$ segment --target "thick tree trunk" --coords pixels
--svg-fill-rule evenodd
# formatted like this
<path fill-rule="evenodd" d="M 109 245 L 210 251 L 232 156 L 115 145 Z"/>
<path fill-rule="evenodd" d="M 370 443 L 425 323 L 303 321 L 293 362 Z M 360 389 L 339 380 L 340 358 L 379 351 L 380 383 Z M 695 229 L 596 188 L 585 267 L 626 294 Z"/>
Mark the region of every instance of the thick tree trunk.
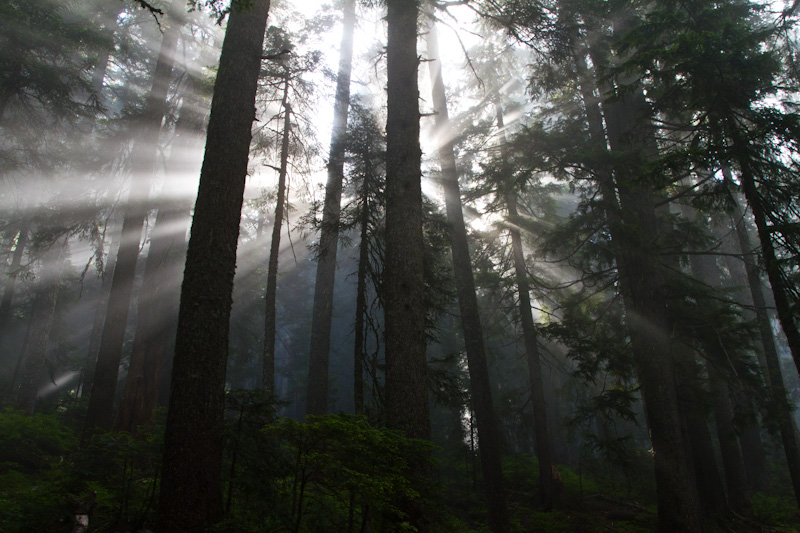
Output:
<path fill-rule="evenodd" d="M 449 119 L 435 24 L 431 23 L 427 39 L 428 55 L 432 89 L 432 98 L 435 115 L 435 128 L 434 137 L 439 143 L 438 152 L 442 175 L 441 183 L 443 188 L 454 275 L 466 352 L 472 397 L 475 409 L 482 466 L 484 477 L 490 527 L 493 532 L 505 532 L 510 530 L 501 463 L 502 453 L 493 405 L 487 360 L 482 334 L 482 328 L 473 275 L 459 185 L 452 131 Z"/>
<path fill-rule="evenodd" d="M 355 0 L 346 0 L 343 9 L 343 31 L 340 49 L 340 55 L 328 167 L 328 177 L 324 202 L 312 316 L 307 401 L 307 413 L 319 415 L 327 413 L 328 387 L 328 371 L 333 298 L 338 241 L 348 112 L 350 100 L 350 84 L 355 23 Z"/>
<path fill-rule="evenodd" d="M 108 309 L 104 324 L 88 409 L 84 437 L 89 436 L 95 428 L 111 429 L 113 422 L 113 409 L 117 386 L 119 367 L 126 329 L 143 225 L 148 209 L 148 198 L 153 179 L 158 146 L 157 140 L 163 118 L 166 113 L 167 97 L 177 43 L 183 18 L 178 16 L 172 16 L 162 38 L 161 48 L 153 75 L 153 84 L 147 96 L 144 112 L 140 119 L 138 134 L 132 152 L 132 182 L 127 205 L 124 211 L 121 237 L 109 297 Z M 175 15 L 178 11 L 182 0 L 174 0 L 171 11 Z"/>
<path fill-rule="evenodd" d="M 424 293 L 421 176 L 421 152 L 419 140 L 417 29 L 418 6 L 416 0 L 388 0 L 388 31 L 388 86 L 386 216 L 387 240 L 385 272 L 386 369 L 387 421 L 389 426 L 413 438 L 429 439 L 430 431 L 426 378 L 425 297 Z"/>
<path fill-rule="evenodd" d="M 174 350 L 174 340 L 179 298 L 180 275 L 186 252 L 185 236 L 189 221 L 190 206 L 181 201 L 163 197 L 152 229 L 142 285 L 138 300 L 138 316 L 129 368 L 115 425 L 117 431 L 135 432 L 137 428 L 151 423 L 154 411 L 159 403 L 159 385 L 161 381 L 161 374 Z M 190 79 L 176 126 L 176 135 L 167 169 L 165 189 L 169 189 L 169 181 L 180 178 L 182 171 L 191 170 L 185 168 L 186 153 L 195 146 L 198 133 L 202 131 L 204 116 L 194 83 Z"/>
<path fill-rule="evenodd" d="M 652 189 L 645 184 L 637 183 L 632 171 L 623 164 L 615 168 L 615 176 L 601 176 L 600 185 L 609 222 L 617 265 L 620 288 L 638 376 L 641 385 L 645 412 L 653 446 L 660 531 L 697 530 L 700 526 L 699 500 L 689 457 L 686 453 L 685 438 L 680 417 L 673 360 L 669 348 L 671 344 L 662 285 L 658 249 L 654 250 L 656 221 Z M 629 95 L 614 103 L 604 106 L 609 140 L 612 150 L 636 150 L 635 146 L 625 144 L 640 139 L 642 131 L 636 132 L 648 119 L 647 113 L 637 108 Z M 592 141 L 598 150 L 605 150 L 606 142 L 600 109 L 592 90 L 589 72 L 582 58 L 577 57 L 581 91 Z M 602 64 L 602 57 L 592 57 L 596 64 Z"/>
<path fill-rule="evenodd" d="M 417 30 L 418 0 L 387 0 L 388 41 L 387 46 L 387 101 L 386 250 L 384 270 L 385 310 L 385 401 L 387 425 L 411 438 L 430 439 L 430 418 L 428 400 L 425 319 L 426 312 L 423 267 L 424 247 L 422 225 L 421 154 L 419 134 Z M 408 514 L 410 522 L 422 532 L 430 530 L 429 522 L 417 505 L 400 504 Z M 426 469 L 421 468 L 420 473 L 424 475 Z"/>
<path fill-rule="evenodd" d="M 157 519 L 158 531 L 193 532 L 202 530 L 219 520 L 222 512 L 222 442 L 225 374 L 228 352 L 228 335 L 237 244 L 255 105 L 255 99 L 270 0 L 256 0 L 251 10 L 231 13 L 224 41 L 214 90 L 204 158 L 184 273 L 163 456 L 162 479 Z"/>
<path fill-rule="evenodd" d="M 744 264 L 760 337 L 764 354 L 764 361 L 767 371 L 766 380 L 774 405 L 780 406 L 779 425 L 782 442 L 796 500 L 800 507 L 800 447 L 794 427 L 791 411 L 782 377 L 779 358 L 772 331 L 772 327 L 767 310 L 767 306 L 762 289 L 759 269 L 752 255 L 755 248 L 752 244 L 745 224 L 744 211 L 738 207 L 734 213 L 736 232 Z M 732 187 L 729 170 L 724 168 L 725 178 Z"/>
<path fill-rule="evenodd" d="M 699 500 L 705 516 L 724 516 L 727 512 L 728 506 L 721 474 L 717 465 L 717 460 L 709 426 L 710 406 L 705 388 L 705 381 L 700 374 L 701 369 L 694 348 L 679 337 L 672 342 L 671 351 L 675 360 L 680 413 L 682 419 L 687 457 L 691 458 Z M 666 195 L 661 193 L 658 200 L 662 205 L 656 212 L 659 222 L 659 231 L 663 234 L 671 234 L 674 230 L 670 218 L 669 204 Z M 678 255 L 667 253 L 661 258 L 666 276 L 674 276 L 682 271 Z M 667 306 L 670 319 L 670 330 L 676 331 L 680 329 L 679 319 L 675 310 L 669 310 L 669 302 Z M 694 219 L 694 211 L 688 208 L 682 208 L 683 215 L 688 219 Z M 651 146 L 649 150 L 657 154 L 657 146 Z M 690 260 L 696 260 L 698 256 L 692 255 Z"/>
<path fill-rule="evenodd" d="M 620 289 L 626 313 L 626 322 L 642 394 L 653 447 L 659 514 L 659 528 L 663 531 L 700 529 L 699 500 L 690 458 L 686 452 L 686 437 L 682 428 L 670 334 L 656 232 L 657 225 L 652 186 L 642 182 L 635 170 L 642 165 L 650 137 L 649 110 L 641 92 L 622 95 L 618 101 L 604 104 L 603 111 L 607 123 L 609 144 L 613 151 L 627 154 L 628 161 L 615 165 L 614 175 L 620 210 L 619 220 L 611 220 L 610 228 L 616 256 Z"/>
<path fill-rule="evenodd" d="M 741 450 L 745 460 L 745 468 L 749 487 L 754 491 L 763 491 L 768 489 L 771 483 L 766 453 L 762 439 L 759 417 L 752 398 L 741 388 L 735 388 L 732 393 L 734 411 L 737 417 L 742 421 L 739 438 Z M 724 259 L 730 276 L 725 286 L 737 289 L 737 297 L 742 305 L 752 309 L 753 304 L 747 288 L 748 284 L 746 272 L 742 261 L 728 254 Z M 740 253 L 738 245 L 733 242 L 737 237 L 726 231 L 725 235 L 719 237 L 723 243 L 722 251 L 729 253 Z M 755 346 L 757 354 L 756 359 L 761 368 L 761 375 L 765 377 L 768 373 L 765 363 L 762 344 L 758 341 Z M 746 310 L 746 315 L 751 315 L 755 321 L 755 315 L 752 311 Z"/>
<path fill-rule="evenodd" d="M 64 266 L 64 260 L 67 244 L 67 237 L 53 243 L 50 248 L 41 258 L 42 267 L 39 273 L 39 284 L 33 303 L 30 328 L 24 354 L 25 369 L 18 397 L 17 408 L 29 415 L 33 414 L 38 394 L 39 383 L 42 377 L 42 373 L 50 345 L 50 336 L 54 321 L 60 282 Z"/>
<path fill-rule="evenodd" d="M 672 344 L 672 351 L 676 359 L 679 405 L 683 431 L 686 437 L 685 443 L 687 459 L 691 459 L 698 496 L 698 500 L 705 516 L 724 516 L 728 506 L 721 474 L 717 466 L 717 460 L 709 427 L 709 409 L 708 402 L 705 398 L 698 365 L 695 355 L 688 346 L 677 343 Z"/>
<path fill-rule="evenodd" d="M 744 465 L 744 461 L 737 437 L 733 415 L 733 408 L 727 383 L 718 370 L 711 365 L 707 365 L 712 398 L 714 402 L 714 415 L 717 434 L 719 441 L 726 482 L 729 506 L 737 513 L 746 516 L 752 516 L 752 510 L 747 483 L 747 476 Z"/>
<path fill-rule="evenodd" d="M 778 319 L 780 323 L 797 370 L 800 374 L 800 334 L 786 285 L 787 283 L 774 247 L 763 201 L 756 185 L 754 172 L 746 160 L 740 158 L 739 162 L 742 190 L 752 213 L 758 236 L 765 268 L 771 287 Z M 742 149 L 742 142 L 734 139 L 734 150 Z M 800 488 L 800 484 L 796 484 L 795 489 Z M 797 500 L 800 504 L 800 493 Z"/>
<path fill-rule="evenodd" d="M 521 234 L 514 221 L 518 216 L 517 199 L 512 183 L 504 184 L 506 207 L 510 221 L 509 230 L 512 241 L 512 250 L 518 294 L 518 307 L 528 370 L 537 458 L 539 470 L 539 486 L 541 503 L 545 509 L 550 509 L 553 505 L 552 447 L 547 422 L 546 404 L 541 373 L 541 364 L 538 337 L 533 320 L 527 269 L 524 256 Z M 497 123 L 499 131 L 504 131 L 502 108 L 496 106 Z"/>
<path fill-rule="evenodd" d="M 285 213 L 285 195 L 289 153 L 289 143 L 291 132 L 291 110 L 288 101 L 289 88 L 290 84 L 288 71 L 287 70 L 282 103 L 284 110 L 284 116 L 277 196 L 268 264 L 267 284 L 265 298 L 266 305 L 265 316 L 265 330 L 263 352 L 263 366 L 262 387 L 267 394 L 273 394 L 275 389 L 275 354 L 276 332 L 276 302 L 278 263 L 279 259 L 282 224 Z"/>

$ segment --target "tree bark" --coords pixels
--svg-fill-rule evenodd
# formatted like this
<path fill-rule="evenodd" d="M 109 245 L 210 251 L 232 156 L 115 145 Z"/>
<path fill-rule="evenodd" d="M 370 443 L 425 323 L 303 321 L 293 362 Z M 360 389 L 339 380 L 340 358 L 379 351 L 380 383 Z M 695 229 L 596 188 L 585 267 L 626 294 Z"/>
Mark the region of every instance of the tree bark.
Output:
<path fill-rule="evenodd" d="M 738 207 L 734 212 L 736 233 L 744 264 L 762 346 L 767 373 L 765 377 L 773 404 L 780 407 L 779 422 L 781 438 L 796 500 L 800 508 L 800 450 L 785 387 L 783 381 L 779 358 L 762 288 L 759 269 L 752 255 L 755 248 L 750 241 L 745 222 L 743 209 Z M 728 185 L 732 186 L 729 168 L 722 168 Z"/>
<path fill-rule="evenodd" d="M 387 0 L 388 41 L 387 46 L 387 101 L 386 250 L 384 270 L 385 310 L 385 370 L 386 420 L 389 427 L 400 431 L 408 437 L 428 440 L 430 436 L 430 418 L 428 402 L 425 318 L 426 313 L 423 268 L 424 247 L 422 225 L 421 162 L 419 132 L 417 30 L 418 0 Z M 408 512 L 410 523 L 422 532 L 430 530 L 429 522 L 420 508 L 410 502 L 401 506 Z M 427 470 L 420 466 L 418 472 L 424 476 Z"/>
<path fill-rule="evenodd" d="M 764 265 L 771 287 L 778 319 L 780 323 L 795 365 L 800 375 L 800 334 L 789 297 L 785 278 L 772 242 L 770 226 L 768 225 L 766 211 L 756 185 L 754 172 L 746 158 L 739 158 L 738 162 L 739 166 L 743 192 L 752 213 L 758 236 L 764 261 Z M 742 150 L 742 141 L 733 136 L 733 151 Z M 800 482 L 794 488 L 800 488 Z M 797 501 L 800 505 L 800 493 Z"/>
<path fill-rule="evenodd" d="M 687 459 L 692 460 L 692 469 L 697 490 L 699 504 L 703 510 L 705 516 L 723 517 L 728 506 L 721 474 L 717 466 L 717 460 L 709 428 L 709 405 L 704 396 L 704 390 L 696 357 L 688 346 L 675 342 L 671 348 L 676 359 L 679 406 L 683 431 L 686 439 L 685 444 Z"/>
<path fill-rule="evenodd" d="M 540 499 L 544 509 L 551 509 L 553 505 L 554 489 L 553 485 L 551 443 L 547 421 L 546 404 L 541 372 L 541 362 L 537 335 L 532 314 L 532 305 L 530 297 L 530 287 L 521 236 L 514 219 L 518 217 L 517 198 L 512 183 L 505 183 L 504 197 L 510 223 L 508 227 L 512 242 L 512 250 L 518 296 L 518 306 L 529 378 L 529 386 L 531 397 L 536 454 L 538 462 Z M 504 131 L 502 108 L 496 106 L 497 123 L 499 131 Z M 503 160 L 507 160 L 504 153 Z"/>
<path fill-rule="evenodd" d="M 385 320 L 386 352 L 386 403 L 388 425 L 413 438 L 429 439 L 430 431 L 426 378 L 425 297 L 424 292 L 421 175 L 421 152 L 419 140 L 417 29 L 417 0 L 388 0 L 388 39 L 387 56 L 388 80 L 386 218 L 387 237 L 386 262 L 384 271 L 386 298 Z"/>
<path fill-rule="evenodd" d="M 284 109 L 284 115 L 277 196 L 268 264 L 267 282 L 265 300 L 266 304 L 265 317 L 265 330 L 263 352 L 263 366 L 262 387 L 267 394 L 273 394 L 275 389 L 275 354 L 276 332 L 276 304 L 277 278 L 282 224 L 285 213 L 285 193 L 288 168 L 289 148 L 289 143 L 291 132 L 291 110 L 288 100 L 290 82 L 289 73 L 287 69 L 282 101 L 281 105 Z"/>
<path fill-rule="evenodd" d="M 256 0 L 251 10 L 231 12 L 223 44 L 213 96 L 204 158 L 184 273 L 163 456 L 162 476 L 157 523 L 159 532 L 191 532 L 203 530 L 220 519 L 222 512 L 222 442 L 225 374 L 228 354 L 228 333 L 237 245 L 257 87 L 270 0 Z"/>
<path fill-rule="evenodd" d="M 128 372 L 114 429 L 120 431 L 135 432 L 139 426 L 145 426 L 152 422 L 154 411 L 159 403 L 159 387 L 162 371 L 166 367 L 174 347 L 175 330 L 179 300 L 180 269 L 184 262 L 186 253 L 185 236 L 189 221 L 190 206 L 183 201 L 170 199 L 165 196 L 161 198 L 156 219 L 151 231 L 150 242 L 141 289 L 138 300 L 138 317 Z M 204 116 L 201 99 L 196 95 L 195 84 L 190 77 L 179 115 L 164 188 L 168 189 L 169 181 L 180 177 L 185 168 L 186 153 L 196 145 L 196 134 L 202 131 Z"/>
<path fill-rule="evenodd" d="M 119 367 L 126 329 L 143 226 L 148 210 L 148 198 L 153 179 L 158 148 L 157 139 L 166 110 L 167 96 L 182 17 L 172 15 L 163 36 L 160 50 L 153 76 L 153 84 L 147 96 L 144 111 L 138 125 L 139 130 L 132 152 L 132 184 L 124 214 L 119 248 L 109 296 L 107 315 L 105 319 L 87 414 L 84 437 L 89 436 L 95 428 L 111 429 L 113 422 L 113 410 L 117 386 Z M 176 15 L 182 0 L 173 0 L 170 12 Z"/>
<path fill-rule="evenodd" d="M 718 370 L 709 364 L 707 368 L 713 402 L 715 424 L 719 441 L 726 482 L 729 504 L 739 515 L 752 516 L 752 510 L 747 483 L 747 476 L 744 465 L 744 460 L 736 433 L 733 415 L 733 408 L 727 383 Z"/>
<path fill-rule="evenodd" d="M 732 390 L 733 405 L 736 415 L 743 421 L 739 438 L 742 455 L 746 458 L 745 467 L 749 487 L 754 491 L 766 491 L 771 483 L 766 453 L 762 439 L 758 413 L 750 396 L 746 391 L 740 388 Z M 724 257 L 730 276 L 726 286 L 730 288 L 736 288 L 739 303 L 752 309 L 753 305 L 747 288 L 748 284 L 747 277 L 744 266 L 741 260 L 728 255 Z M 722 251 L 729 253 L 740 253 L 738 245 L 733 242 L 737 237 L 726 231 L 724 236 L 717 236 L 723 241 Z M 763 345 L 759 342 L 755 342 L 755 349 L 757 353 L 755 357 L 761 369 L 761 375 L 765 377 L 768 373 L 765 363 Z M 751 315 L 755 321 L 756 314 L 746 308 L 744 316 Z"/>
<path fill-rule="evenodd" d="M 601 184 L 609 204 L 616 195 L 619 200 L 619 216 L 615 215 L 611 206 L 609 223 L 617 265 L 620 289 L 626 313 L 626 322 L 637 372 L 641 387 L 647 421 L 653 446 L 658 505 L 659 527 L 660 531 L 695 530 L 700 528 L 699 501 L 690 459 L 687 455 L 679 408 L 674 363 L 670 348 L 671 343 L 656 231 L 656 220 L 652 186 L 640 180 L 635 171 L 643 162 L 645 146 L 636 143 L 649 139 L 649 112 L 642 93 L 620 95 L 619 100 L 603 103 L 603 114 L 606 120 L 609 145 L 613 151 L 626 154 L 628 160 L 615 165 L 613 183 Z M 594 64 L 602 64 L 603 57 L 592 57 Z M 599 146 L 605 146 L 605 138 L 593 141 Z"/>
<path fill-rule="evenodd" d="M 339 230 L 348 113 L 350 100 L 350 89 L 355 21 L 355 0 L 346 0 L 343 9 L 343 31 L 340 49 L 340 55 L 328 167 L 328 177 L 324 202 L 312 316 L 307 401 L 307 413 L 318 415 L 328 413 L 328 371 L 333 298 Z"/>
<path fill-rule="evenodd" d="M 706 516 L 724 516 L 729 509 L 721 474 L 717 465 L 717 460 L 709 426 L 709 419 L 711 403 L 707 400 L 705 381 L 700 375 L 701 369 L 695 349 L 681 338 L 675 338 L 672 344 L 671 351 L 675 360 L 680 414 L 684 424 L 686 454 L 691 460 L 700 504 Z M 656 210 L 660 226 L 659 231 L 663 234 L 669 234 L 675 230 L 670 220 L 669 202 L 666 194 L 660 193 L 659 202 L 663 205 Z M 661 258 L 667 276 L 681 276 L 682 269 L 678 254 L 668 254 Z M 680 330 L 678 311 L 670 310 L 668 302 L 667 307 L 670 320 L 670 330 Z M 696 218 L 693 209 L 681 206 L 682 213 L 687 220 Z M 651 146 L 649 150 L 657 154 L 657 146 Z M 696 261 L 699 256 L 691 255 L 689 261 Z"/>
<path fill-rule="evenodd" d="M 711 357 L 706 366 L 711 395 L 714 418 L 724 468 L 729 506 L 741 515 L 751 516 L 752 512 L 743 457 L 737 436 L 734 421 L 734 412 L 728 385 L 724 377 L 714 363 L 725 360 L 726 349 L 717 333 L 703 333 L 700 338 L 704 351 Z M 715 288 L 722 287 L 720 272 L 712 256 L 691 255 L 689 259 L 693 275 L 702 283 Z M 691 220 L 697 219 L 689 208 L 684 208 L 684 214 Z"/>
<path fill-rule="evenodd" d="M 493 405 L 489 372 L 475 287 L 459 185 L 452 129 L 450 124 L 441 66 L 435 22 L 431 22 L 427 38 L 428 63 L 431 80 L 433 105 L 435 116 L 434 138 L 439 143 L 438 152 L 442 175 L 441 184 L 443 188 L 455 283 L 459 306 L 461 323 L 467 357 L 471 391 L 475 409 L 482 469 L 484 477 L 490 527 L 493 532 L 505 532 L 510 530 L 501 462 L 502 452 Z"/>

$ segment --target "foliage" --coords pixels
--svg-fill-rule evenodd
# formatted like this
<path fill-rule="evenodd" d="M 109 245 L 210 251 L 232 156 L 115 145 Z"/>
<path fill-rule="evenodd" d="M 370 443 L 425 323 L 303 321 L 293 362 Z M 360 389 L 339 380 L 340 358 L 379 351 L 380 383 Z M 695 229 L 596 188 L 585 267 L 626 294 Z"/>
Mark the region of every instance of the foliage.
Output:
<path fill-rule="evenodd" d="M 384 531 L 405 531 L 410 526 L 403 520 L 402 501 L 417 500 L 427 496 L 427 488 L 420 485 L 413 472 L 425 467 L 431 450 L 429 443 L 405 439 L 396 432 L 370 427 L 364 418 L 344 415 L 331 415 L 324 417 L 308 417 L 305 423 L 284 418 L 264 429 L 265 437 L 279 442 L 281 447 L 279 457 L 291 467 L 290 474 L 279 486 L 285 502 L 291 502 L 289 517 L 292 531 L 336 531 L 351 520 L 365 520 L 368 512 L 377 530 Z"/>
<path fill-rule="evenodd" d="M 74 134 L 82 119 L 89 118 L 99 111 L 96 98 L 85 98 L 92 94 L 90 74 L 97 52 L 112 45 L 94 26 L 81 19 L 89 14 L 69 3 L 50 0 L 21 1 L 11 0 L 0 3 L 0 117 L 2 148 L 0 152 L 0 170 L 3 174 L 20 169 L 35 168 L 55 169 L 69 157 L 76 155 L 65 152 L 65 135 Z"/>
<path fill-rule="evenodd" d="M 96 435 L 83 448 L 79 450 L 74 413 L 63 405 L 55 413 L 26 416 L 19 412 L 8 410 L 0 415 L 2 462 L 0 466 L 0 528 L 4 531 L 73 531 L 73 515 L 83 513 L 90 514 L 91 527 L 101 531 L 145 527 L 150 523 L 155 504 L 155 485 L 161 453 L 161 435 L 164 427 L 158 426 L 135 437 L 125 434 L 101 433 Z"/>
<path fill-rule="evenodd" d="M 64 457 L 75 450 L 77 443 L 74 433 L 60 423 L 56 416 L 39 414 L 29 417 L 18 411 L 7 409 L 0 416 L 0 531 L 70 531 L 69 513 L 70 502 L 64 498 L 64 488 L 69 480 L 69 463 L 64 461 Z"/>

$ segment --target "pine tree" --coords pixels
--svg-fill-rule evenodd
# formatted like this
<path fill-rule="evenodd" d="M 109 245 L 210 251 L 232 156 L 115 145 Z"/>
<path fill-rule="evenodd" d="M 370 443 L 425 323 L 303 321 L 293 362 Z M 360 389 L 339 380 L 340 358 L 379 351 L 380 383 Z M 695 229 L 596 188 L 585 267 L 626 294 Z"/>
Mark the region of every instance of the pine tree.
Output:
<path fill-rule="evenodd" d="M 269 0 L 257 0 L 249 11 L 234 10 L 230 15 L 221 54 L 209 120 L 206 147 L 191 232 L 183 281 L 165 437 L 162 476 L 157 523 L 160 531 L 201 531 L 220 519 L 222 510 L 222 443 L 225 371 L 228 352 L 228 332 L 237 244 L 258 78 L 262 59 Z"/>
<path fill-rule="evenodd" d="M 180 29 L 184 20 L 178 10 L 181 2 L 176 0 L 172 6 L 172 16 L 163 36 L 158 58 L 154 69 L 152 86 L 147 96 L 143 112 L 137 123 L 137 134 L 132 151 L 132 182 L 127 203 L 124 212 L 119 246 L 109 294 L 108 306 L 95 368 L 84 433 L 88 437 L 96 428 L 111 429 L 114 420 L 113 411 L 120 363 L 143 227 L 149 206 L 148 200 L 155 170 L 158 136 L 166 110 L 168 91 Z"/>
<path fill-rule="evenodd" d="M 489 510 L 489 521 L 491 529 L 496 532 L 510 531 L 502 473 L 500 440 L 493 405 L 488 366 L 474 281 L 459 185 L 452 131 L 449 118 L 435 20 L 429 26 L 427 40 L 433 104 L 435 116 L 435 137 L 439 142 L 438 153 L 441 170 L 441 179 L 446 209 L 455 283 L 458 297 L 461 323 L 467 357 L 471 391 L 478 429 L 479 447 L 486 486 L 486 494 Z"/>
<path fill-rule="evenodd" d="M 326 187 L 319 249 L 311 332 L 311 351 L 309 359 L 309 372 L 307 402 L 307 414 L 323 414 L 327 413 L 328 381 L 328 363 L 330 347 L 330 333 L 333 304 L 333 297 L 339 230 L 339 219 L 341 208 L 342 183 L 344 175 L 345 141 L 350 95 L 350 82 L 352 67 L 353 43 L 356 18 L 355 11 L 355 0 L 346 0 L 343 9 L 343 25 L 335 104 L 328 165 L 328 181 Z"/>
<path fill-rule="evenodd" d="M 424 256 L 419 109 L 417 37 L 418 0 L 387 0 L 388 41 L 387 46 L 387 80 L 386 233 L 386 251 L 384 268 L 386 391 L 385 403 L 387 425 L 411 438 L 430 439 L 430 418 L 428 402 L 426 353 Z M 421 531 L 428 531 L 428 520 L 417 506 L 405 504 L 411 524 Z"/>

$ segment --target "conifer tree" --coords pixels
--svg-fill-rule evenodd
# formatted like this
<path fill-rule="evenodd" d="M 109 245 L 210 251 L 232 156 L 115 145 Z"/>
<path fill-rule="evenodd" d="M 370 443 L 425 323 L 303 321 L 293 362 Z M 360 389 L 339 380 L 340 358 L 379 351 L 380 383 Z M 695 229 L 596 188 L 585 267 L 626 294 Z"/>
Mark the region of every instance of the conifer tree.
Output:
<path fill-rule="evenodd" d="M 309 359 L 309 372 L 307 402 L 307 414 L 323 414 L 327 413 L 328 379 L 328 363 L 330 347 L 330 333 L 333 305 L 333 294 L 339 231 L 339 219 L 341 208 L 342 183 L 344 176 L 345 142 L 350 95 L 350 82 L 352 67 L 353 43 L 356 18 L 355 11 L 355 0 L 346 0 L 343 7 L 343 25 L 332 131 L 328 165 L 328 180 L 326 187 L 320 238 L 311 331 L 311 351 Z"/>
<path fill-rule="evenodd" d="M 165 436 L 161 486 L 157 522 L 160 531 L 191 532 L 204 529 L 218 521 L 222 512 L 222 444 L 225 372 L 228 352 L 228 332 L 237 245 L 258 79 L 270 0 L 256 0 L 249 10 L 235 9 L 231 12 L 222 48 L 209 119 L 206 147 L 187 255 L 182 291 Z"/>

